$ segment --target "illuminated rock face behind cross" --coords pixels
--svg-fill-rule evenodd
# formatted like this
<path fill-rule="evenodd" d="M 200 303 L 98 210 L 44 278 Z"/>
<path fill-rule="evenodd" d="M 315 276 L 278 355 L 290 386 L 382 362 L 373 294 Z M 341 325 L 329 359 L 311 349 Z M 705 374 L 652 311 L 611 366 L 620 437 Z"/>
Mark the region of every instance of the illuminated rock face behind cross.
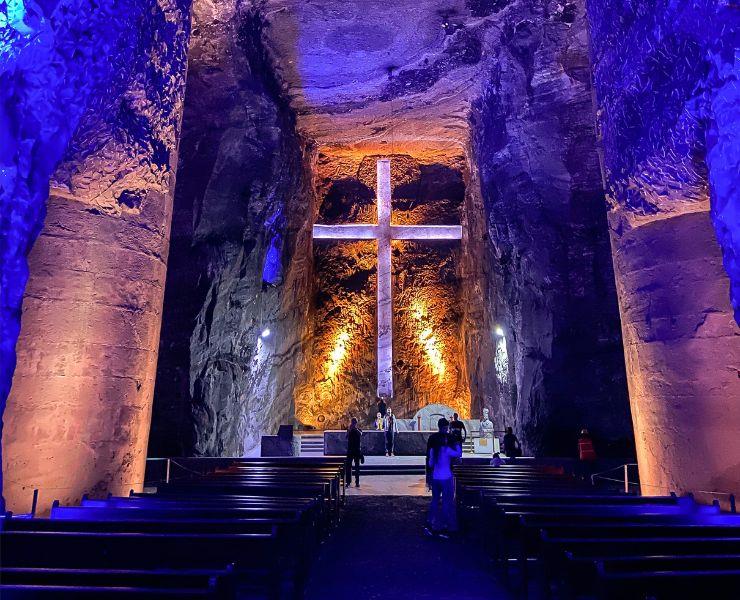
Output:
<path fill-rule="evenodd" d="M 377 395 L 393 397 L 393 366 L 391 243 L 394 239 L 411 241 L 434 240 L 458 240 L 462 238 L 462 227 L 458 225 L 391 225 L 391 188 L 390 159 L 379 159 L 377 163 L 377 172 L 376 195 L 378 220 L 378 224 L 313 225 L 313 235 L 314 239 L 346 240 L 377 240 Z"/>

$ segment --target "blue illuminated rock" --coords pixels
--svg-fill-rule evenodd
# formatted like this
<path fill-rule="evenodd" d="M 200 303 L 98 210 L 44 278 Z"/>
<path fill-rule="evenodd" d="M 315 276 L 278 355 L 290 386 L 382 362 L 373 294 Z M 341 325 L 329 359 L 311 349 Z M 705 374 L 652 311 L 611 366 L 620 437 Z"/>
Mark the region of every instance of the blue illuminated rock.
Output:
<path fill-rule="evenodd" d="M 234 456 L 259 453 L 261 433 L 276 434 L 279 425 L 293 419 L 293 382 L 300 367 L 302 320 L 308 310 L 309 286 L 306 256 L 309 240 L 309 209 L 304 174 L 308 170 L 293 119 L 276 81 L 263 44 L 263 17 L 257 10 L 237 9 L 236 2 L 220 2 L 217 6 L 202 2 L 194 6 L 186 99 L 164 311 L 150 449 L 151 456 L 180 455 Z M 262 338 L 263 329 L 270 328 L 270 335 Z"/>
<path fill-rule="evenodd" d="M 4 492 L 13 511 L 28 511 L 32 489 L 41 489 L 41 511 L 55 498 L 72 503 L 84 493 L 124 492 L 142 485 L 154 380 L 181 108 L 189 21 L 189 2 L 145 1 L 88 2 L 80 0 L 43 4 L 48 13 L 27 15 L 30 34 L 14 39 L 0 71 L 0 149 L 2 234 L 2 374 L 0 396 L 4 401 L 10 385 L 21 300 L 28 275 L 27 255 L 31 273 L 23 305 L 23 325 L 17 347 L 18 362 L 5 416 L 3 471 L 13 475 Z"/>
<path fill-rule="evenodd" d="M 738 241 L 740 237 L 738 147 L 738 12 L 730 3 L 701 0 L 682 2 L 643 0 L 589 1 L 596 94 L 610 226 L 640 475 L 644 493 L 700 490 L 733 491 L 740 480 L 740 330 L 738 326 Z"/>
<path fill-rule="evenodd" d="M 472 252 L 487 268 L 481 281 L 486 302 L 481 312 L 485 325 L 468 342 L 483 358 L 472 375 L 480 395 L 488 397 L 496 430 L 511 425 L 522 440 L 527 454 L 572 455 L 580 427 L 587 427 L 598 438 L 601 452 L 628 453 L 631 436 L 619 324 L 592 107 L 585 10 L 581 3 L 550 3 L 550 10 L 537 3 L 513 3 L 501 15 L 499 41 L 483 95 L 473 106 L 471 130 L 474 173 L 481 192 L 468 213 L 486 215 L 470 222 L 476 229 L 470 238 L 482 240 Z"/>

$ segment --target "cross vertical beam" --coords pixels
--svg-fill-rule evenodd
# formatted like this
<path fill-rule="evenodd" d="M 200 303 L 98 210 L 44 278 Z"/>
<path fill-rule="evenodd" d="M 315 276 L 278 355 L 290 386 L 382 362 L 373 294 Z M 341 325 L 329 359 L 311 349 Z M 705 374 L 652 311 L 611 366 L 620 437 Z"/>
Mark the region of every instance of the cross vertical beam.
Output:
<path fill-rule="evenodd" d="M 390 159 L 382 159 L 377 161 L 377 169 L 376 190 L 378 221 L 377 306 L 377 396 L 393 397 L 392 353 L 393 343 L 392 309 L 391 236 L 391 190 Z"/>

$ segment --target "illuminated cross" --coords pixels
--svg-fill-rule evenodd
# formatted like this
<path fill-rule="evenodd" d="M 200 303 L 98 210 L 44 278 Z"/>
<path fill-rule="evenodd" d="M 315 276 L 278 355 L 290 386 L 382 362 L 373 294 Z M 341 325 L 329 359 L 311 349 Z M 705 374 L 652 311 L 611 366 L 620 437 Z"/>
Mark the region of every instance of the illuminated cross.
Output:
<path fill-rule="evenodd" d="M 378 224 L 313 225 L 313 238 L 318 239 L 345 240 L 378 240 L 377 293 L 377 396 L 393 397 L 392 313 L 391 240 L 458 240 L 462 238 L 462 227 L 458 225 L 391 225 L 391 190 L 390 159 L 379 159 L 377 163 L 377 182 L 376 187 Z"/>

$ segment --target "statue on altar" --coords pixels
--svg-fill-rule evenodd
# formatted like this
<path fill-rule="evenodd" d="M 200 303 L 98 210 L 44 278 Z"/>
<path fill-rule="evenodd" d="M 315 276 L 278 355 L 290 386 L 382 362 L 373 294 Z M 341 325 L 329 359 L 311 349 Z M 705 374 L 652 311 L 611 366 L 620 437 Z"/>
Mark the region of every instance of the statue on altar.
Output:
<path fill-rule="evenodd" d="M 483 408 L 483 414 L 482 418 L 480 422 L 480 438 L 493 438 L 494 425 L 489 416 L 489 408 Z"/>
<path fill-rule="evenodd" d="M 479 430 L 479 437 L 474 439 L 474 454 L 482 454 L 491 455 L 495 452 L 499 452 L 499 440 L 494 437 L 494 425 L 490 418 L 490 412 L 488 408 L 483 408 L 482 413 Z"/>

